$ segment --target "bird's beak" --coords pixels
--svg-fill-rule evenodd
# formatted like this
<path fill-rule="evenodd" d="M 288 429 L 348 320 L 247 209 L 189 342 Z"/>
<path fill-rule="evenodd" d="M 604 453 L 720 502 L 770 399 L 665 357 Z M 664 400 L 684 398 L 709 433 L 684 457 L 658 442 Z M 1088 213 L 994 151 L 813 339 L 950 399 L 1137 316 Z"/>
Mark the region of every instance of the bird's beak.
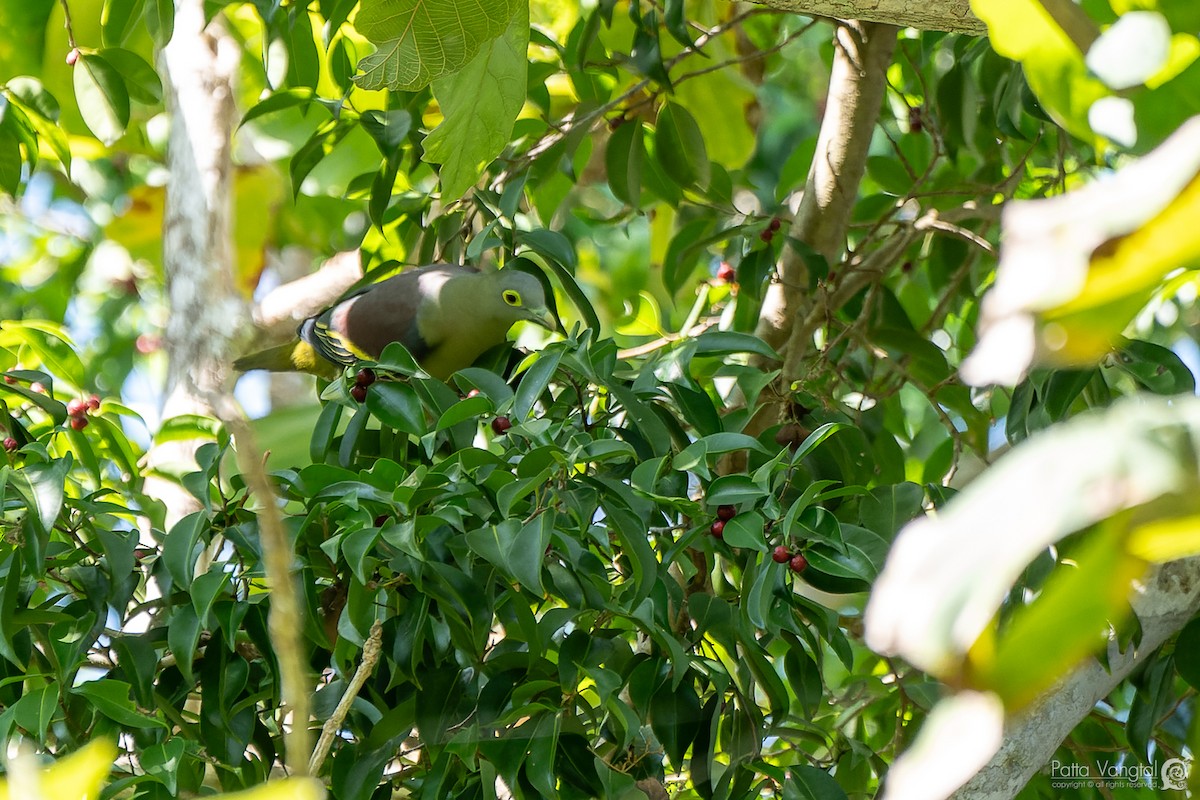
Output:
<path fill-rule="evenodd" d="M 542 307 L 528 309 L 526 313 L 526 319 L 533 323 L 552 331 L 558 331 L 558 326 L 557 321 L 548 308 Z"/>

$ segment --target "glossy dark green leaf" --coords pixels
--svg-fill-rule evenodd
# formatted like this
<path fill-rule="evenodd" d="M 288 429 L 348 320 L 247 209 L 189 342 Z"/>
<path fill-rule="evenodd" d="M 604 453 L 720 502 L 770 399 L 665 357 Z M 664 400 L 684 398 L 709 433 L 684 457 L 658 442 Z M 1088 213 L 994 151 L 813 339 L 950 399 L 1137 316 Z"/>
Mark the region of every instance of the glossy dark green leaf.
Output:
<path fill-rule="evenodd" d="M 781 357 L 768 345 L 756 336 L 750 334 L 731 331 L 713 331 L 709 330 L 695 338 L 697 355 L 727 355 L 739 353 L 749 353 L 778 361 Z"/>
<path fill-rule="evenodd" d="M 753 511 L 738 514 L 726 522 L 721 538 L 731 547 L 746 548 L 765 552 L 769 549 L 764 535 L 765 520 L 762 515 Z"/>
<path fill-rule="evenodd" d="M 395 429 L 418 437 L 426 433 L 427 427 L 422 406 L 416 391 L 409 383 L 402 381 L 377 381 L 368 388 L 366 400 L 366 408 L 384 424 Z"/>
<path fill-rule="evenodd" d="M 106 0 L 101 15 L 101 31 L 103 43 L 109 47 L 121 46 L 133 30 L 136 24 L 140 22 L 145 0 Z"/>
<path fill-rule="evenodd" d="M 130 96 L 122 75 L 108 60 L 98 54 L 85 54 L 80 56 L 72 70 L 76 98 L 81 114 L 90 131 L 106 145 L 111 145 L 123 135 L 130 118 Z"/>
<path fill-rule="evenodd" d="M 145 23 L 156 46 L 160 49 L 165 47 L 173 37 L 175 17 L 175 0 L 146 0 L 144 11 Z"/>
<path fill-rule="evenodd" d="M 1116 358 L 1118 365 L 1144 387 L 1153 392 L 1167 395 L 1185 393 L 1195 393 L 1196 384 L 1195 378 L 1187 367 L 1174 352 L 1164 347 L 1146 341 L 1127 340 L 1117 349 Z"/>
<path fill-rule="evenodd" d="M 155 716 L 141 712 L 134 705 L 130 697 L 130 685 L 124 682 L 108 678 L 82 683 L 72 688 L 72 693 L 84 697 L 107 717 L 125 726 L 142 729 L 165 728 L 164 723 Z"/>
<path fill-rule="evenodd" d="M 513 415 L 516 421 L 523 421 L 527 419 L 549 385 L 558 367 L 562 357 L 562 350 L 548 348 L 540 353 L 537 359 L 521 379 L 515 394 L 513 406 Z"/>
<path fill-rule="evenodd" d="M 278 91 L 271 94 L 249 109 L 243 117 L 239 125 L 243 125 L 259 117 L 286 109 L 310 104 L 314 97 L 314 91 L 306 87 L 297 87 Z"/>
<path fill-rule="evenodd" d="M 792 766 L 788 772 L 788 779 L 784 786 L 783 793 L 784 800 L 846 800 L 847 794 L 828 772 L 806 764 Z"/>
<path fill-rule="evenodd" d="M 769 493 L 766 489 L 758 484 L 748 475 L 724 475 L 712 481 L 706 494 L 706 500 L 710 506 L 725 505 L 736 505 L 746 502 L 754 502 L 764 497 Z"/>
<path fill-rule="evenodd" d="M 130 50 L 111 47 L 100 51 L 101 55 L 122 77 L 130 99 L 148 105 L 156 105 L 163 101 L 163 91 L 161 79 L 155 69 L 140 55 Z"/>
<path fill-rule="evenodd" d="M 686 188 L 695 187 L 702 188 L 708 185 L 711 171 L 703 135 L 695 119 L 687 109 L 675 103 L 669 102 L 663 105 L 659 111 L 656 122 L 655 155 L 664 172 L 680 186 Z"/>
<path fill-rule="evenodd" d="M 636 208 L 640 206 L 643 164 L 645 153 L 643 128 L 640 121 L 635 120 L 618 126 L 609 137 L 605 152 L 605 164 L 609 187 L 616 198 L 629 206 Z"/>

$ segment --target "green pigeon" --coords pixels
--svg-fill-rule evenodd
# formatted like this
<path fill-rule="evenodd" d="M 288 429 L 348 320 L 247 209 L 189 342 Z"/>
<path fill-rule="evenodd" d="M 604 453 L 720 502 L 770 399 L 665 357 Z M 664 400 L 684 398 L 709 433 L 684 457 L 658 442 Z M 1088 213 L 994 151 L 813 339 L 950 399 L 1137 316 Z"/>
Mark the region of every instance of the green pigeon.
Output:
<path fill-rule="evenodd" d="M 485 351 L 504 342 L 513 323 L 527 320 L 552 330 L 556 327 L 553 315 L 548 311 L 542 284 L 530 274 L 514 269 L 483 272 L 459 266 L 439 264 L 407 270 L 344 298 L 321 313 L 302 322 L 298 329 L 298 340 L 239 358 L 232 365 L 238 370 L 301 371 L 332 379 L 342 366 L 351 366 L 361 360 L 376 360 L 388 343 L 401 342 L 429 374 L 442 380 L 473 363 Z"/>

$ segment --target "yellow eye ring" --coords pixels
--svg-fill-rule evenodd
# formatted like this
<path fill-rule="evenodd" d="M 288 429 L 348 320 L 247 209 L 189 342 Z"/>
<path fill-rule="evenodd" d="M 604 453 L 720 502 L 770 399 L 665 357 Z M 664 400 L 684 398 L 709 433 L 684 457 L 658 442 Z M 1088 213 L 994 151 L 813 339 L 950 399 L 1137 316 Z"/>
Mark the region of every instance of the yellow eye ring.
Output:
<path fill-rule="evenodd" d="M 511 290 L 507 290 L 502 293 L 502 298 L 506 304 L 516 307 L 520 307 L 522 304 L 522 300 L 521 296 L 517 291 Z"/>

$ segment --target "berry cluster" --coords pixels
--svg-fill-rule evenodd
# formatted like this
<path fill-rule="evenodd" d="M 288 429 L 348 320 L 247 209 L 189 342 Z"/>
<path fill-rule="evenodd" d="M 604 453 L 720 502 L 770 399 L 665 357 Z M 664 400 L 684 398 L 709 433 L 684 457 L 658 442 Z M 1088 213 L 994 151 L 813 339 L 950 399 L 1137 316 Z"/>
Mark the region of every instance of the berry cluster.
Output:
<path fill-rule="evenodd" d="M 763 242 L 770 243 L 781 227 L 782 223 L 779 217 L 773 217 L 766 228 L 760 234 L 760 238 Z"/>
<path fill-rule="evenodd" d="M 375 382 L 376 378 L 375 372 L 369 368 L 363 368 L 358 371 L 355 376 L 355 384 L 350 390 L 350 394 L 355 401 L 361 403 L 365 401 L 367 394 L 368 387 Z"/>
<path fill-rule="evenodd" d="M 87 416 L 90 412 L 98 410 L 100 406 L 100 398 L 94 394 L 85 399 L 79 398 L 71 400 L 67 405 L 67 411 L 70 418 L 69 424 L 73 430 L 82 431 L 89 423 Z"/>
<path fill-rule="evenodd" d="M 798 552 L 793 553 L 787 546 L 781 544 L 776 546 L 772 554 L 772 559 L 777 563 L 784 564 L 786 563 L 793 572 L 798 574 L 803 572 L 808 567 L 808 562 L 804 555 Z"/>
<path fill-rule="evenodd" d="M 736 508 L 732 505 L 721 505 L 717 507 L 716 518 L 712 523 L 710 527 L 710 534 L 717 538 L 723 538 L 723 534 L 726 523 L 736 515 Z"/>

